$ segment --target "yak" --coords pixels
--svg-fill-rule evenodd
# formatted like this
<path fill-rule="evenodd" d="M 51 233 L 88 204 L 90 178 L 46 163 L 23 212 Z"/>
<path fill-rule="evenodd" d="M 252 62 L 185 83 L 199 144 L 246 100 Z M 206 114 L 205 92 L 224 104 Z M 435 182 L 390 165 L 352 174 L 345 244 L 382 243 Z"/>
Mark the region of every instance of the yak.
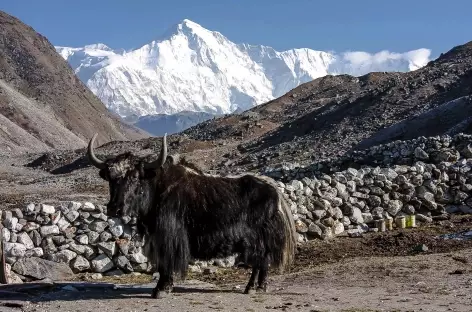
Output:
<path fill-rule="evenodd" d="M 109 183 L 109 201 L 106 206 L 108 215 L 115 217 L 131 216 L 137 218 L 137 231 L 145 240 L 144 252 L 159 273 L 157 284 L 152 293 L 152 298 L 162 298 L 173 291 L 174 283 L 174 275 L 180 274 L 181 279 L 186 277 L 189 263 L 191 259 L 207 260 L 226 257 L 237 254 L 244 263 L 252 268 L 251 275 L 243 293 L 266 292 L 268 283 L 268 272 L 270 265 L 282 272 L 290 267 L 294 260 L 297 240 L 293 215 L 281 192 L 270 178 L 248 173 L 237 177 L 224 177 L 205 174 L 195 166 L 175 156 L 167 156 L 167 134 L 164 135 L 160 153 L 155 161 L 147 161 L 127 151 L 113 158 L 101 160 L 94 154 L 93 146 L 97 134 L 94 134 L 88 143 L 87 156 L 92 165 L 99 169 L 99 176 Z"/>

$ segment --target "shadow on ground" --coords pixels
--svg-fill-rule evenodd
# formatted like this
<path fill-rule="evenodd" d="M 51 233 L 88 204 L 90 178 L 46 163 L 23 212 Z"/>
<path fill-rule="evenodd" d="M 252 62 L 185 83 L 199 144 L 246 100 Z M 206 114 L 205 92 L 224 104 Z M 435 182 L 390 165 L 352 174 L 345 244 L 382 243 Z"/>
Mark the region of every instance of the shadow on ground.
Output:
<path fill-rule="evenodd" d="M 0 285 L 0 299 L 7 300 L 35 302 L 68 301 L 92 300 L 107 299 L 127 299 L 131 298 L 155 300 L 151 298 L 151 293 L 156 283 L 140 285 L 117 285 L 105 283 L 80 283 L 67 282 L 63 283 L 34 283 L 16 284 Z M 226 293 L 242 293 L 242 290 L 237 290 L 223 289 L 212 287 L 208 287 L 208 284 L 202 283 L 202 286 L 196 285 L 189 285 L 182 286 L 178 285 L 174 287 L 173 295 L 177 295 L 191 293 L 213 293 L 217 294 Z M 0 306 L 2 305 L 0 300 Z"/>

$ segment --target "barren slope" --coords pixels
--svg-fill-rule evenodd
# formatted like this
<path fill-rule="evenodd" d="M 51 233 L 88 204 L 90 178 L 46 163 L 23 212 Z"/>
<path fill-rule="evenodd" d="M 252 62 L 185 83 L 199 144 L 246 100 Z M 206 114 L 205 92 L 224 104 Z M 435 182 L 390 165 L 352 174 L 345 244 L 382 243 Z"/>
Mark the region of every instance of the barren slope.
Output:
<path fill-rule="evenodd" d="M 291 161 L 311 162 L 340 155 L 355 148 L 360 142 L 374 135 L 380 130 L 426 113 L 431 115 L 417 118 L 414 133 L 402 131 L 394 131 L 374 141 L 381 144 L 390 140 L 410 138 L 412 136 L 428 136 L 441 134 L 470 117 L 470 110 L 464 110 L 464 105 L 449 105 L 448 109 L 434 109 L 455 99 L 472 94 L 472 41 L 464 45 L 456 47 L 421 69 L 406 73 L 372 73 L 358 78 L 347 75 L 327 76 L 299 86 L 283 96 L 244 113 L 208 121 L 183 132 L 196 140 L 220 140 L 241 143 L 238 148 L 245 157 L 251 153 L 251 157 L 239 162 L 241 164 L 258 162 L 254 167 L 277 163 L 284 160 Z M 427 126 L 435 123 L 447 119 L 447 127 L 435 127 Z M 468 132 L 467 125 L 460 128 Z M 439 113 L 443 119 L 436 118 Z"/>
<path fill-rule="evenodd" d="M 47 150 L 51 148 L 66 149 L 83 147 L 94 132 L 99 132 L 99 144 L 112 140 L 122 140 L 142 138 L 148 136 L 145 132 L 125 124 L 116 116 L 109 112 L 103 104 L 76 76 L 68 64 L 55 50 L 48 40 L 33 29 L 12 16 L 0 11 L 0 121 L 0 140 L 1 146 L 0 150 L 18 152 L 28 150 L 32 151 Z"/>

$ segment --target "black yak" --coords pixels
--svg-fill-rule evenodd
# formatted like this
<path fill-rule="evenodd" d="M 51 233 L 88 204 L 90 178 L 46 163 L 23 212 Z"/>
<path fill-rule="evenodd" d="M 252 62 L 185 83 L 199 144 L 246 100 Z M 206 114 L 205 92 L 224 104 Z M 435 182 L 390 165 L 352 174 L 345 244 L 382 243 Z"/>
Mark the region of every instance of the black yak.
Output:
<path fill-rule="evenodd" d="M 293 263 L 297 239 L 293 217 L 283 195 L 269 178 L 258 177 L 249 174 L 238 177 L 221 177 L 207 175 L 182 160 L 177 161 L 171 156 L 167 157 L 167 142 L 164 134 L 160 155 L 154 162 L 148 162 L 128 152 L 103 162 L 95 156 L 93 149 L 96 133 L 89 142 L 87 155 L 91 163 L 98 168 L 100 177 L 108 181 L 110 198 L 107 207 L 107 213 L 111 216 L 134 216 L 137 220 L 138 232 L 143 235 L 147 244 L 146 255 L 159 271 L 159 279 L 152 293 L 154 299 L 171 292 L 173 288 L 173 274 L 178 274 L 185 279 L 190 259 L 206 260 L 238 254 L 243 261 L 252 267 L 252 273 L 244 292 L 267 291 L 267 279 L 269 266 L 274 266 L 282 272 Z"/>

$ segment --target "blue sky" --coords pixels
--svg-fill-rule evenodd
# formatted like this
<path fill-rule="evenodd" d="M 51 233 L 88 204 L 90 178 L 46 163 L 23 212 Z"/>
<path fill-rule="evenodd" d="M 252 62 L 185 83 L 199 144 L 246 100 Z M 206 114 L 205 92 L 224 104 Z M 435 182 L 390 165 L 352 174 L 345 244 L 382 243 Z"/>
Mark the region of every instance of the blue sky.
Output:
<path fill-rule="evenodd" d="M 192 1 L 188 0 L 170 1 L 140 0 L 82 0 L 78 1 L 56 0 L 1 0 L 0 9 L 17 17 L 48 38 L 54 45 L 77 46 L 101 42 L 113 48 L 136 48 L 158 37 L 174 24 L 186 18 L 198 23 L 206 28 L 220 32 L 234 42 L 267 45 L 279 50 L 304 47 L 320 50 L 341 52 L 349 50 L 356 51 L 377 52 L 384 49 L 398 53 L 419 48 L 430 48 L 433 58 L 455 46 L 472 40 L 472 0 L 441 1 L 437 0 L 398 0 L 394 1 L 374 0 L 286 0 L 236 0 Z"/>

